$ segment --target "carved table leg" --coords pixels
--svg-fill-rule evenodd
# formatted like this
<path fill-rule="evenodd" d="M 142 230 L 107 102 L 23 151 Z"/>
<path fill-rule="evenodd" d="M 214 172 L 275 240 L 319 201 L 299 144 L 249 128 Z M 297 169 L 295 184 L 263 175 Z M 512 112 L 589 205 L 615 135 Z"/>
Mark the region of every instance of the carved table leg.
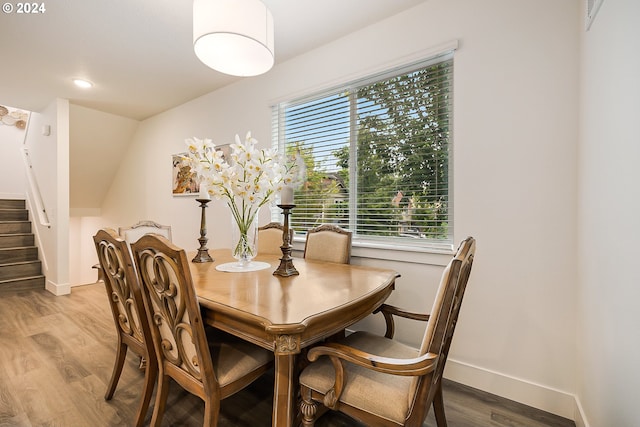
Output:
<path fill-rule="evenodd" d="M 315 421 L 317 410 L 317 406 L 311 397 L 311 389 L 305 389 L 306 393 L 303 392 L 300 408 L 302 413 L 302 421 L 301 425 L 304 427 L 312 427 L 315 425 Z"/>
<path fill-rule="evenodd" d="M 276 354 L 275 359 L 275 374 L 273 414 L 272 425 L 280 427 L 293 427 L 293 421 L 297 410 L 296 405 L 295 362 L 296 354 Z"/>

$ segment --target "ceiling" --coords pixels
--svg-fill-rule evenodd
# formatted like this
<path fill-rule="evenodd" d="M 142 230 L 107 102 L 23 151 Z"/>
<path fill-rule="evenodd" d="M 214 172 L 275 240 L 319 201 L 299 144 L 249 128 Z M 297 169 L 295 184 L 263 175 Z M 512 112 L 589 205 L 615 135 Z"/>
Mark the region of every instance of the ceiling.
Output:
<path fill-rule="evenodd" d="M 65 0 L 43 2 L 47 11 L 39 14 L 0 13 L 0 104 L 38 112 L 57 98 L 66 98 L 75 104 L 138 120 L 142 120 L 233 82 L 238 79 L 207 68 L 196 58 L 192 48 L 192 0 Z M 298 55 L 428 0 L 263 0 L 274 16 L 276 65 Z M 95 84 L 91 90 L 75 88 L 71 80 L 78 77 L 87 79 Z"/>

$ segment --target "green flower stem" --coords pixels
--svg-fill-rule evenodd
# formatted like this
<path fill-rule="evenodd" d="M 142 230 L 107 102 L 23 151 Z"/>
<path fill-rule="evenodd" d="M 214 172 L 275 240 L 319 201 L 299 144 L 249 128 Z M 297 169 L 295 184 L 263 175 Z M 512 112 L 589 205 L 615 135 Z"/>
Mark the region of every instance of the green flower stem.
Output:
<path fill-rule="evenodd" d="M 245 253 L 252 256 L 255 255 L 254 250 L 249 243 L 248 233 L 250 227 L 254 220 L 255 216 L 259 209 L 263 205 L 262 203 L 255 207 L 247 204 L 243 198 L 242 203 L 242 209 L 239 210 L 234 197 L 228 197 L 228 204 L 239 230 L 240 237 L 236 245 L 233 250 L 233 255 L 238 256 Z"/>

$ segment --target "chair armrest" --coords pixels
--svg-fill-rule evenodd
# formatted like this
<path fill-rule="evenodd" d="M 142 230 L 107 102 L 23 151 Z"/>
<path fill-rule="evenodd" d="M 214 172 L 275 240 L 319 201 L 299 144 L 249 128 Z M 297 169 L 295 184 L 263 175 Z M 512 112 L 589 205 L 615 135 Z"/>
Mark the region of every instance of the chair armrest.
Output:
<path fill-rule="evenodd" d="M 329 343 L 323 346 L 315 347 L 309 350 L 307 357 L 312 363 L 321 356 L 329 356 L 335 371 L 335 378 L 333 387 L 326 392 L 323 402 L 326 407 L 334 409 L 344 389 L 344 385 L 347 380 L 344 370 L 343 361 L 349 362 L 368 369 L 388 374 L 406 376 L 418 376 L 428 374 L 435 369 L 438 355 L 430 352 L 418 357 L 407 359 L 390 358 L 379 356 L 338 343 Z"/>
<path fill-rule="evenodd" d="M 404 318 L 421 321 L 428 321 L 431 315 L 427 314 L 423 314 L 411 312 L 402 309 L 397 307 L 386 304 L 382 304 L 380 307 L 373 312 L 374 313 L 382 312 L 385 319 L 386 325 L 386 330 L 385 337 L 389 338 L 393 338 L 395 331 L 395 326 L 393 318 L 393 315 Z"/>
<path fill-rule="evenodd" d="M 327 344 L 310 349 L 306 357 L 312 362 L 316 360 L 322 355 L 328 356 L 332 359 L 341 359 L 365 368 L 384 373 L 405 376 L 418 376 L 426 374 L 433 370 L 438 356 L 433 353 L 427 353 L 421 356 L 414 358 L 404 359 L 384 357 L 370 353 L 339 343 L 327 343 Z"/>

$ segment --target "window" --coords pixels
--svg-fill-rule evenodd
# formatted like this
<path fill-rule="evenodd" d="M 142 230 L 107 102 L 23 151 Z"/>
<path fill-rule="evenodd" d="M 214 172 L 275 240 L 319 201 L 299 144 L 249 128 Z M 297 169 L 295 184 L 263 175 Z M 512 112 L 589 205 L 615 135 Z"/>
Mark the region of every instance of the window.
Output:
<path fill-rule="evenodd" d="M 421 63 L 298 100 L 279 104 L 274 109 L 274 142 L 289 155 L 300 153 L 307 167 L 307 180 L 295 193 L 295 207 L 289 220 L 298 234 L 323 223 L 337 224 L 352 231 L 354 243 L 412 246 L 451 246 L 453 230 L 450 183 L 453 80 L 453 64 L 452 53 Z"/>

